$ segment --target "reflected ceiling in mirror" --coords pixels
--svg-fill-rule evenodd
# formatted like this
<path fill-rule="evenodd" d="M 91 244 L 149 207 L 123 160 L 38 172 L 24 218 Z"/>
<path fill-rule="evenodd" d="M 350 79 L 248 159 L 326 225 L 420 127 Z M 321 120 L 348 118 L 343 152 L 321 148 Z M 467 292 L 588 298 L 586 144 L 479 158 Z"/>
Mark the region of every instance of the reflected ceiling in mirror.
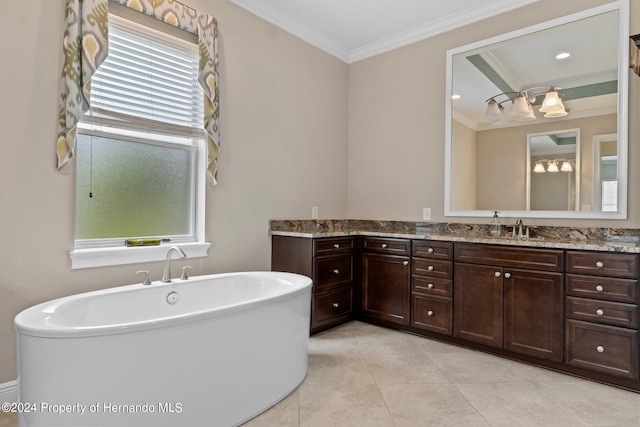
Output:
<path fill-rule="evenodd" d="M 564 218 L 626 218 L 626 161 L 618 161 L 618 208 L 614 213 L 598 210 L 582 211 L 581 199 L 576 199 L 567 210 L 533 209 L 529 206 L 528 135 L 554 132 L 558 129 L 577 128 L 583 139 L 589 139 L 584 148 L 591 148 L 593 134 L 618 133 L 618 153 L 626 157 L 627 97 L 628 57 L 626 53 L 628 29 L 628 1 L 622 0 L 452 50 L 447 52 L 447 106 L 445 200 L 445 216 L 487 216 L 491 210 L 501 210 L 506 216 Z M 547 92 L 557 92 L 556 106 L 540 108 L 547 98 Z M 576 175 L 575 186 L 581 181 L 592 183 L 594 178 L 579 175 L 593 172 L 590 167 Z M 591 150 L 583 150 L 582 162 L 593 163 Z M 592 200 L 592 195 L 578 186 L 574 191 Z M 482 171 L 502 171 L 493 177 Z"/>

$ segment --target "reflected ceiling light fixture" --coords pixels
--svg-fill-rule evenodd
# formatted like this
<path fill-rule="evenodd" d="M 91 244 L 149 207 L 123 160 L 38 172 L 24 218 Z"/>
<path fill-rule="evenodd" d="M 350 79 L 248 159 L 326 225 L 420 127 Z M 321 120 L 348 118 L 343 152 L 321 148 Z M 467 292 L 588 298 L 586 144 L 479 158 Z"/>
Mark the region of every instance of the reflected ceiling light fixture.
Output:
<path fill-rule="evenodd" d="M 562 52 L 555 56 L 557 57 L 554 58 L 561 60 L 561 59 L 565 59 L 569 57 L 570 57 L 570 53 L 566 52 Z"/>
<path fill-rule="evenodd" d="M 539 110 L 543 113 L 545 118 L 555 118 L 562 117 L 567 115 L 564 105 L 555 87 L 551 86 L 537 86 L 518 92 L 504 92 L 496 95 L 486 100 L 488 104 L 483 120 L 495 125 L 500 124 L 508 120 L 521 121 L 528 121 L 537 119 L 534 112 L 533 106 L 538 96 L 546 95 Z M 514 104 L 510 112 L 506 113 L 502 104 L 510 100 Z M 495 99 L 504 95 L 507 99 L 499 102 Z"/>
<path fill-rule="evenodd" d="M 563 172 L 573 172 L 574 169 L 571 160 L 559 158 L 560 159 L 543 159 L 536 161 L 533 171 L 535 173 L 543 173 L 547 172 L 554 173 L 562 171 Z M 558 167 L 558 163 L 562 163 L 561 168 Z M 544 163 L 547 162 L 547 166 L 545 169 Z"/>

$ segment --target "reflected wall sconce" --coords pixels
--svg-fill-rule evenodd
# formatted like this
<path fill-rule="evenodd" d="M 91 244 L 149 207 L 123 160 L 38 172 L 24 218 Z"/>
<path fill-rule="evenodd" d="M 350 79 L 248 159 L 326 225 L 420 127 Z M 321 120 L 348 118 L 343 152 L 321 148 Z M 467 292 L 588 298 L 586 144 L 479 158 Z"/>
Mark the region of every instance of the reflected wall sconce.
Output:
<path fill-rule="evenodd" d="M 543 173 L 547 172 L 554 173 L 562 171 L 563 172 L 573 172 L 574 168 L 570 159 L 564 159 L 558 158 L 560 159 L 543 159 L 536 161 L 533 171 L 535 173 Z M 561 163 L 561 167 L 557 167 L 559 163 Z M 547 167 L 543 166 L 546 162 Z"/>
<path fill-rule="evenodd" d="M 528 121 L 536 119 L 532 105 L 535 103 L 537 96 L 546 95 L 539 110 L 543 113 L 545 118 L 556 118 L 568 115 L 566 111 L 559 94 L 554 86 L 537 86 L 518 92 L 504 92 L 496 95 L 486 100 L 488 104 L 484 117 L 484 121 L 494 124 L 500 124 L 505 123 L 509 120 L 520 121 Z M 510 100 L 514 105 L 507 114 L 502 104 Z M 500 101 L 495 100 L 504 95 L 507 99 Z"/>

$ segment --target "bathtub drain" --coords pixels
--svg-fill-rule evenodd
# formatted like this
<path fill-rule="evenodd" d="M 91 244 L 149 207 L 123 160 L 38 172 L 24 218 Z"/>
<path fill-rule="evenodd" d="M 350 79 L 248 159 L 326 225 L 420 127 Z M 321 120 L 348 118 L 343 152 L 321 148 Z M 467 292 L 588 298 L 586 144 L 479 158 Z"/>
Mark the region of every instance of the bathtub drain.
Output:
<path fill-rule="evenodd" d="M 166 299 L 167 299 L 168 304 L 172 305 L 176 304 L 179 300 L 180 297 L 178 293 L 176 292 L 172 292 L 168 294 Z"/>

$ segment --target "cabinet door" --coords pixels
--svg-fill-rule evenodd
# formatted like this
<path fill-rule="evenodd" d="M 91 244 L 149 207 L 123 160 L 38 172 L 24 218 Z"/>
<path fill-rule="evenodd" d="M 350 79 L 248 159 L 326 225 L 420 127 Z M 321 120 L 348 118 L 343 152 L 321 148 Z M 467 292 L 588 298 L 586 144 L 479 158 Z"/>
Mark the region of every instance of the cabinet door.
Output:
<path fill-rule="evenodd" d="M 554 361 L 562 362 L 563 358 L 563 276 L 559 273 L 538 272 L 506 268 L 503 273 L 504 281 L 504 349 L 523 354 Z"/>
<path fill-rule="evenodd" d="M 362 315 L 369 316 L 405 325 L 410 323 L 410 268 L 409 257 L 367 253 L 362 253 Z"/>
<path fill-rule="evenodd" d="M 466 264 L 460 263 L 455 266 L 454 273 L 454 336 L 471 341 L 495 347 L 502 348 L 502 322 L 503 316 L 502 269 L 498 267 Z"/>

